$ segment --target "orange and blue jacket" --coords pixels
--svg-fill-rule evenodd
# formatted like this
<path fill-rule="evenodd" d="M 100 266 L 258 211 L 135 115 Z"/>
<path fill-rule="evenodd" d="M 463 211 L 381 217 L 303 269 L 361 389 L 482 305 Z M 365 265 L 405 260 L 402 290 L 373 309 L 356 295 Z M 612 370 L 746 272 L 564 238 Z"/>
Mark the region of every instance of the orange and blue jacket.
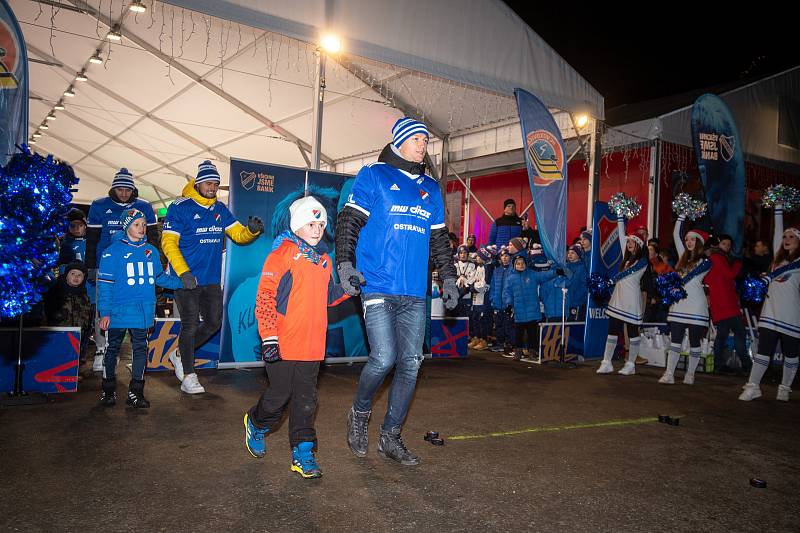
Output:
<path fill-rule="evenodd" d="M 255 313 L 259 334 L 262 340 L 278 339 L 282 360 L 307 361 L 320 361 L 324 359 L 327 327 L 327 307 L 337 305 L 348 298 L 340 286 L 333 282 L 331 259 L 327 254 L 322 254 L 317 264 L 306 258 L 295 243 L 289 240 L 285 240 L 268 255 L 263 267 L 257 292 Z"/>

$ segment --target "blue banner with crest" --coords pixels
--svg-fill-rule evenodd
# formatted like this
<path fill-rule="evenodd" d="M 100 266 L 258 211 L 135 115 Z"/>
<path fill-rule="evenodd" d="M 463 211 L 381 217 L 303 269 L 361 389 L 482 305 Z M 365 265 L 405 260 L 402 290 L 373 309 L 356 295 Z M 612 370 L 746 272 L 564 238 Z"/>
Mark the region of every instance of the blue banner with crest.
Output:
<path fill-rule="evenodd" d="M 8 161 L 17 151 L 16 145 L 20 145 L 26 142 L 28 133 L 28 66 L 27 55 L 24 37 L 11 8 L 5 0 L 0 0 L 0 146 L 2 150 L 0 157 L 0 165 L 5 165 Z"/>

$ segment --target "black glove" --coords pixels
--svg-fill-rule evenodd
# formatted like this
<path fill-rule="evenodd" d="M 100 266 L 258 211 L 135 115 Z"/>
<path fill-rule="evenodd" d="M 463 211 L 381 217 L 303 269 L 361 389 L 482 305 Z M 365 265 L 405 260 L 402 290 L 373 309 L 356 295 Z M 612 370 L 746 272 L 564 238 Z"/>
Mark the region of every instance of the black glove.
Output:
<path fill-rule="evenodd" d="M 358 296 L 361 292 L 361 285 L 365 285 L 366 281 L 362 273 L 355 268 L 351 262 L 343 262 L 337 265 L 337 270 L 339 277 L 341 286 L 345 293 L 351 296 Z"/>
<path fill-rule="evenodd" d="M 456 281 L 454 278 L 449 278 L 444 280 L 442 292 L 442 299 L 446 309 L 451 310 L 457 306 L 460 296 Z"/>
<path fill-rule="evenodd" d="M 197 285 L 197 280 L 191 271 L 187 271 L 180 275 L 180 278 L 184 289 L 188 290 L 192 290 L 196 288 L 198 284 Z"/>
<path fill-rule="evenodd" d="M 278 341 L 277 339 L 270 339 L 262 341 L 261 348 L 261 352 L 262 358 L 264 362 L 269 363 L 275 362 L 281 360 L 281 358 Z"/>
<path fill-rule="evenodd" d="M 508 305 L 505 309 L 505 311 L 507 315 L 511 315 L 513 311 L 513 307 L 510 305 Z"/>
<path fill-rule="evenodd" d="M 262 221 L 259 217 L 251 216 L 248 217 L 247 228 L 251 233 L 256 234 L 262 233 L 264 230 L 264 225 Z"/>
<path fill-rule="evenodd" d="M 556 272 L 557 276 L 566 277 L 566 274 L 563 268 L 559 267 L 558 267 L 555 272 Z"/>

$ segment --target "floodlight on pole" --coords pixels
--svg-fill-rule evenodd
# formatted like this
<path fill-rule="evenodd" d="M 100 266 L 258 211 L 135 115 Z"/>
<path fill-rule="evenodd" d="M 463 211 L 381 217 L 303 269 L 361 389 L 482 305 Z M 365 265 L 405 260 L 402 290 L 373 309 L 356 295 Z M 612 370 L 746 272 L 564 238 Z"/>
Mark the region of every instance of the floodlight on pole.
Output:
<path fill-rule="evenodd" d="M 576 123 L 579 128 L 581 128 L 587 125 L 589 120 L 589 118 L 587 114 L 582 114 L 577 117 L 576 118 Z"/>
<path fill-rule="evenodd" d="M 331 34 L 327 34 L 322 37 L 320 41 L 320 45 L 322 49 L 326 52 L 334 54 L 341 52 L 342 45 L 341 40 L 336 36 Z"/>

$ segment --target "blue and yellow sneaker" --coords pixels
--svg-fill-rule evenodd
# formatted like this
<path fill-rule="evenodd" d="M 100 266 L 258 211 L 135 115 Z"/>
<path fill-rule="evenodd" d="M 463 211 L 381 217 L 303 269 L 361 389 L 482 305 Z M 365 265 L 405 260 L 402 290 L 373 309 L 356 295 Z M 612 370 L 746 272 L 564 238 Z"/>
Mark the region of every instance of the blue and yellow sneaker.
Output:
<path fill-rule="evenodd" d="M 262 458 L 266 455 L 265 436 L 269 430 L 267 429 L 260 429 L 254 426 L 249 417 L 249 413 L 245 413 L 244 417 L 245 435 L 245 444 L 250 454 L 256 458 Z"/>
<path fill-rule="evenodd" d="M 317 463 L 313 452 L 314 442 L 302 442 L 293 448 L 292 453 L 292 464 L 290 470 L 298 473 L 304 478 L 317 478 L 322 476 L 322 472 Z"/>

